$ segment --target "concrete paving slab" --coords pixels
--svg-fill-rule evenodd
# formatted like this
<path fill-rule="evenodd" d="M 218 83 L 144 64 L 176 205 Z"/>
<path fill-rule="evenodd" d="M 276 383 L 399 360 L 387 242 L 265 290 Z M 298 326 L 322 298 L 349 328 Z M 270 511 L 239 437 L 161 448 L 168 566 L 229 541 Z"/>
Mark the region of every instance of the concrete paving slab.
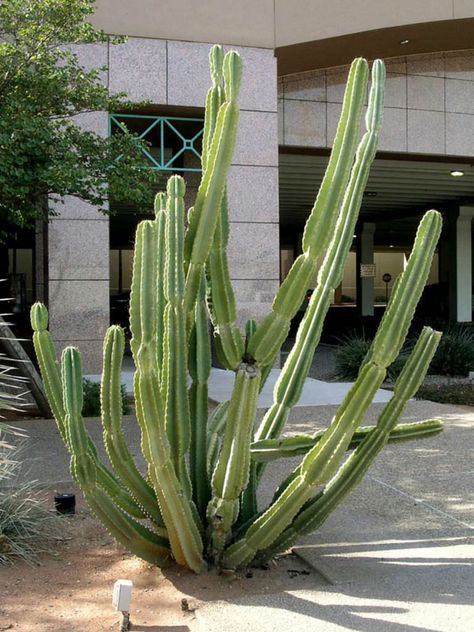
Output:
<path fill-rule="evenodd" d="M 299 401 L 297 407 L 332 405 L 337 405 L 341 403 L 353 384 L 349 382 L 325 382 L 311 378 L 307 378 Z M 235 374 L 229 371 L 213 368 L 209 380 L 209 397 L 218 402 L 227 401 L 231 397 L 234 384 Z M 269 408 L 273 402 L 273 392 L 275 384 L 280 374 L 280 369 L 273 369 L 270 374 L 264 387 L 259 397 L 258 408 Z M 129 395 L 133 395 L 133 377 L 134 369 L 130 357 L 122 372 L 122 381 Z M 375 404 L 389 401 L 392 396 L 392 392 L 384 389 L 378 389 L 374 399 Z M 101 382 L 101 374 L 89 374 L 84 377 L 94 382 Z"/>

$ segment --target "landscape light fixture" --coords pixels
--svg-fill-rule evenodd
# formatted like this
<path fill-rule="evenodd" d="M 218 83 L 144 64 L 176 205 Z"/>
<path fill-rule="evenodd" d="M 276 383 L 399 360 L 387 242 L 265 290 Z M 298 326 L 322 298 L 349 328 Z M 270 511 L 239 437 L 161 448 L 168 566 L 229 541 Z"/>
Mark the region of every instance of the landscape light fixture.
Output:
<path fill-rule="evenodd" d="M 455 169 L 450 171 L 450 175 L 454 177 L 460 177 L 464 176 L 464 171 L 459 170 Z"/>
<path fill-rule="evenodd" d="M 131 580 L 123 579 L 118 579 L 114 585 L 112 599 L 112 604 L 115 610 L 122 612 L 122 619 L 120 628 L 120 632 L 127 632 L 130 628 L 130 606 L 133 584 Z"/>

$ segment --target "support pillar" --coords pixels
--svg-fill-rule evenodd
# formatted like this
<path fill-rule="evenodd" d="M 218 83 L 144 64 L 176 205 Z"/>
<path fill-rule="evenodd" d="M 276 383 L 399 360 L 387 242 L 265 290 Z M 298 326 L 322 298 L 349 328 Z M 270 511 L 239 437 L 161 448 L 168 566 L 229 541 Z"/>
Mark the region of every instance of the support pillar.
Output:
<path fill-rule="evenodd" d="M 459 208 L 459 212 L 456 223 L 456 322 L 472 322 L 472 269 L 473 265 L 472 258 L 472 221 L 474 217 L 474 206 L 463 206 Z"/>
<path fill-rule="evenodd" d="M 359 312 L 362 317 L 374 316 L 374 277 L 362 277 L 360 273 L 362 264 L 374 264 L 374 243 L 375 223 L 363 223 L 357 239 L 356 264 L 357 302 Z"/>

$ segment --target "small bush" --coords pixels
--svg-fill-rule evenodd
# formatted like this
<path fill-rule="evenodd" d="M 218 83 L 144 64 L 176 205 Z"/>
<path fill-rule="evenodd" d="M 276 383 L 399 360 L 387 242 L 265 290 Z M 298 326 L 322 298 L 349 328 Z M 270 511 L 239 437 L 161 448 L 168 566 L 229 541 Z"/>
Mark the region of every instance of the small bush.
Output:
<path fill-rule="evenodd" d="M 337 376 L 344 379 L 355 380 L 358 374 L 363 361 L 371 345 L 371 341 L 366 339 L 362 336 L 354 335 L 341 339 L 340 345 L 337 347 L 335 355 L 335 368 Z"/>
<path fill-rule="evenodd" d="M 84 378 L 83 399 L 83 404 L 82 415 L 85 417 L 93 417 L 100 416 L 100 384 Z M 130 413 L 130 405 L 127 396 L 125 386 L 124 384 L 121 385 L 122 401 L 122 414 L 126 415 Z"/>
<path fill-rule="evenodd" d="M 344 339 L 341 339 L 341 343 L 337 348 L 335 356 L 335 367 L 337 376 L 343 379 L 355 380 L 357 378 L 359 371 L 372 343 L 372 341 L 360 335 L 354 334 Z M 387 369 L 387 377 L 394 382 L 403 368 L 408 357 L 409 348 L 405 349 Z"/>
<path fill-rule="evenodd" d="M 454 325 L 447 328 L 444 332 L 438 348 L 430 367 L 430 373 L 435 374 L 451 376 L 467 376 L 471 370 L 474 370 L 474 330 L 464 326 Z"/>
<path fill-rule="evenodd" d="M 424 399 L 440 403 L 459 405 L 474 406 L 474 384 L 471 382 L 457 382 L 453 381 L 440 384 L 423 384 L 416 395 L 417 399 Z"/>
<path fill-rule="evenodd" d="M 19 466 L 18 456 L 19 448 L 3 440 L 4 426 L 0 426 L 0 566 L 13 564 L 16 560 L 22 560 L 31 564 L 36 563 L 40 554 L 51 551 L 55 539 L 60 537 L 64 527 L 60 517 L 49 509 L 45 501 L 39 494 L 39 490 L 34 483 L 24 483 L 19 487 L 13 488 L 15 472 Z"/>

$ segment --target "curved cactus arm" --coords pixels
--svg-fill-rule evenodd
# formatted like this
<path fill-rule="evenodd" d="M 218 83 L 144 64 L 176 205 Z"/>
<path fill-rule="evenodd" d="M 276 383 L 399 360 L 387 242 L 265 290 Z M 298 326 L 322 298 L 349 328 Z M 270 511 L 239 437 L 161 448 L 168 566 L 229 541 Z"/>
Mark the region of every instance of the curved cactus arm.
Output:
<path fill-rule="evenodd" d="M 104 444 L 110 461 L 115 471 L 136 500 L 157 525 L 163 526 L 163 523 L 153 488 L 146 482 L 138 470 L 126 444 L 121 425 L 122 412 L 121 379 L 122 360 L 125 346 L 125 339 L 123 331 L 120 326 L 113 326 L 108 329 L 104 342 L 104 351 L 103 372 L 101 384 L 101 415 Z"/>
<path fill-rule="evenodd" d="M 295 343 L 285 363 L 274 389 L 274 404 L 267 412 L 256 433 L 256 440 L 279 437 L 291 409 L 298 401 L 318 343 L 320 338 L 325 316 L 329 308 L 332 291 L 339 283 L 343 273 L 344 264 L 351 245 L 355 226 L 370 168 L 375 154 L 379 130 L 382 121 L 384 80 L 385 72 L 383 64 L 380 60 L 375 60 L 372 71 L 372 83 L 366 120 L 367 130 L 359 146 L 337 222 L 317 277 L 317 284 L 298 330 Z"/>
<path fill-rule="evenodd" d="M 173 176 L 168 180 L 167 189 L 168 196 L 165 229 L 165 239 L 166 249 L 164 279 L 164 294 L 166 305 L 164 313 L 165 331 L 161 385 L 165 407 L 165 422 L 172 458 L 178 476 L 188 496 L 191 496 L 191 484 L 185 458 L 190 446 L 190 419 L 186 380 L 187 376 L 186 331 L 185 315 L 183 305 L 185 279 L 183 258 L 184 240 L 184 205 L 185 183 L 181 176 Z"/>
<path fill-rule="evenodd" d="M 351 65 L 340 118 L 328 166 L 311 213 L 305 227 L 302 246 L 303 252 L 296 260 L 276 295 L 271 312 L 261 323 L 251 341 L 249 351 L 261 366 L 272 365 L 273 361 L 288 333 L 290 322 L 300 307 L 314 275 L 317 261 L 333 233 L 339 210 L 350 173 L 359 137 L 359 122 L 365 98 L 368 75 L 367 62 L 363 59 L 356 59 Z"/>
<path fill-rule="evenodd" d="M 412 353 L 394 386 L 394 396 L 384 408 L 375 427 L 367 435 L 322 491 L 305 505 L 293 522 L 268 548 L 259 555 L 259 562 L 270 558 L 277 553 L 286 549 L 294 543 L 297 538 L 318 529 L 334 509 L 363 478 L 372 462 L 386 444 L 409 399 L 414 396 L 423 380 L 440 340 L 441 334 L 425 327 Z M 426 432 L 425 436 L 432 436 L 442 430 L 442 423 L 438 420 L 428 420 L 419 424 Z"/>
<path fill-rule="evenodd" d="M 52 409 L 59 432 L 67 450 L 71 452 L 68 439 L 65 420 L 66 414 L 63 403 L 62 383 L 60 370 L 51 336 L 47 330 L 48 322 L 48 310 L 42 303 L 35 303 L 31 309 L 31 322 L 34 333 L 33 340 L 41 374 L 48 400 Z M 92 440 L 88 436 L 88 447 L 97 468 L 97 482 L 108 495 L 125 511 L 137 518 L 146 518 L 147 514 L 143 510 L 113 475 L 98 459 L 97 452 Z"/>
<path fill-rule="evenodd" d="M 235 383 L 227 415 L 227 420 L 222 448 L 217 465 L 212 478 L 212 498 L 209 504 L 207 513 L 211 532 L 211 539 L 212 555 L 218 558 L 224 547 L 232 526 L 238 516 L 238 500 L 241 493 L 248 483 L 250 464 L 250 443 L 257 404 L 260 376 L 260 371 L 253 365 L 243 363 L 236 374 Z"/>
<path fill-rule="evenodd" d="M 236 101 L 240 84 L 241 72 L 241 63 L 240 56 L 232 50 L 224 57 L 224 73 L 226 84 L 229 88 L 226 93 L 226 101 L 220 108 L 218 113 L 215 130 L 209 152 L 205 171 L 196 198 L 192 218 L 194 223 L 194 237 L 189 239 L 190 256 L 186 279 L 185 302 L 185 313 L 187 314 L 193 310 L 199 288 L 201 274 L 210 253 L 219 216 L 227 176 L 231 161 L 237 133 L 237 127 L 239 112 Z"/>
<path fill-rule="evenodd" d="M 191 333 L 189 360 L 189 372 L 192 379 L 189 395 L 191 414 L 190 470 L 193 493 L 193 498 L 203 522 L 205 521 L 207 505 L 210 499 L 210 479 L 207 468 L 207 430 L 208 408 L 208 380 L 211 370 L 210 342 L 206 306 L 206 298 L 205 279 L 203 274 L 198 300 L 195 309 L 194 327 Z"/>
<path fill-rule="evenodd" d="M 71 448 L 71 473 L 83 492 L 91 507 L 101 519 L 105 519 L 105 523 L 112 536 L 130 548 L 134 553 L 146 560 L 161 563 L 170 555 L 167 540 L 154 533 L 136 522 L 115 507 L 105 492 L 98 487 L 96 477 L 97 467 L 89 447 L 89 438 L 81 415 L 82 405 L 82 390 L 83 386 L 81 360 L 79 351 L 72 347 L 68 347 L 63 351 L 61 367 L 62 371 L 63 401 L 66 414 L 65 423 L 69 444 Z M 116 520 L 111 521 L 112 515 Z"/>
<path fill-rule="evenodd" d="M 263 440 L 251 444 L 251 457 L 254 462 L 268 462 L 283 458 L 291 458 L 305 454 L 322 439 L 325 431 L 320 431 L 314 435 L 303 435 L 274 439 Z M 436 420 L 429 419 L 423 421 L 399 424 L 392 429 L 388 437 L 388 443 L 398 443 L 433 436 L 443 430 Z M 376 426 L 365 426 L 356 430 L 347 449 L 354 450 Z"/>
<path fill-rule="evenodd" d="M 320 442 L 310 450 L 303 460 L 298 475 L 270 507 L 248 530 L 245 537 L 231 546 L 224 554 L 223 562 L 226 567 L 233 568 L 249 562 L 259 549 L 268 548 L 288 525 L 312 494 L 315 487 L 325 482 L 333 476 L 353 434 L 360 424 L 376 392 L 385 377 L 386 369 L 399 354 L 404 338 L 399 336 L 397 332 L 407 332 L 416 306 L 426 281 L 441 228 L 441 215 L 435 211 L 429 211 L 423 218 L 418 229 L 415 243 L 406 268 L 398 281 L 396 299 L 392 298 L 387 307 L 387 315 L 381 326 L 382 335 L 377 334 L 369 351 L 370 360 L 362 368 L 356 381 L 350 390 Z M 393 300 L 401 303 L 392 308 Z M 382 348 L 387 352 L 383 355 L 378 350 Z M 391 341 L 390 347 L 385 343 Z"/>

